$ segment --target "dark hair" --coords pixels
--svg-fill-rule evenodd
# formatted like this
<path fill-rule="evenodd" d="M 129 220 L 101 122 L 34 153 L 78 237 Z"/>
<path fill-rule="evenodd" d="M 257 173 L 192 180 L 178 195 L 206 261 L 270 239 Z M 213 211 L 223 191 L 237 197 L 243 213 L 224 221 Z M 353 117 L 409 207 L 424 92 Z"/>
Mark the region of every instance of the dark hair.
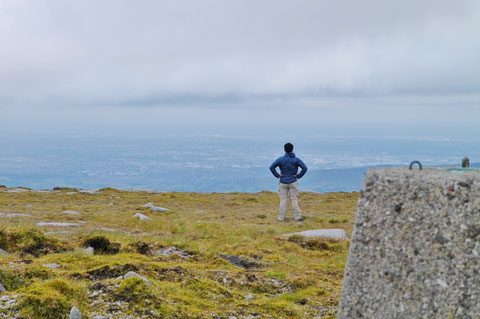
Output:
<path fill-rule="evenodd" d="M 284 146 L 284 148 L 285 152 L 290 153 L 292 152 L 294 147 L 293 144 L 289 143 L 286 143 Z"/>

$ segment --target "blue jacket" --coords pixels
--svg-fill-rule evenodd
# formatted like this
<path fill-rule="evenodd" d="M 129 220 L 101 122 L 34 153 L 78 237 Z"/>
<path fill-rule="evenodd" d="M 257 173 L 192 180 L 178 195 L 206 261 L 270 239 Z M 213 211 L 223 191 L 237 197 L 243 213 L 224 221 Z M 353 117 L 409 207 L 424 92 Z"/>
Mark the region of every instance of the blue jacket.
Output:
<path fill-rule="evenodd" d="M 307 167 L 301 159 L 297 158 L 293 152 L 289 153 L 285 153 L 285 155 L 279 158 L 270 166 L 270 170 L 275 177 L 280 178 L 280 183 L 286 184 L 290 184 L 295 182 L 305 174 L 307 170 Z M 282 176 L 278 173 L 276 169 L 279 166 Z M 302 169 L 300 173 L 298 173 L 299 166 Z M 296 174 L 296 177 L 292 176 Z"/>

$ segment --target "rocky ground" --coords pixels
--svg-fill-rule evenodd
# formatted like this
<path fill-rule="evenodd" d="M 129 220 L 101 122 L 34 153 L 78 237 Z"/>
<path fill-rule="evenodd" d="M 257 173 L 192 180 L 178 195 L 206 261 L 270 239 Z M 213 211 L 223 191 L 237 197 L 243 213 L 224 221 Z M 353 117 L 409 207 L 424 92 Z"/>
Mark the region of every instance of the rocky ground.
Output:
<path fill-rule="evenodd" d="M 297 232 L 318 229 L 342 229 L 351 234 L 358 193 L 300 193 L 300 204 L 306 218 L 303 222 L 288 221 L 280 223 L 276 221 L 278 198 L 275 193 L 265 192 L 254 194 L 234 193 L 220 194 L 136 192 L 105 189 L 94 191 L 61 188 L 45 191 L 0 187 L 0 318 L 229 318 L 334 318 L 341 290 L 342 277 L 348 251 L 348 240 L 288 235 Z"/>

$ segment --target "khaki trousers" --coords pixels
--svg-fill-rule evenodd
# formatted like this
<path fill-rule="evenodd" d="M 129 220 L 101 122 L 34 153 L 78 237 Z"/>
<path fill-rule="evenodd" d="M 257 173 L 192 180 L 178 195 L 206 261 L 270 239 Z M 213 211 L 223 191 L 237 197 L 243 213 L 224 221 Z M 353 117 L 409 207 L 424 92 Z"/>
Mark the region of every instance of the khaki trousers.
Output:
<path fill-rule="evenodd" d="M 285 220 L 287 211 L 287 200 L 289 196 L 291 204 L 294 214 L 294 219 L 297 220 L 301 219 L 301 212 L 298 203 L 297 199 L 298 193 L 298 182 L 293 182 L 295 183 L 287 184 L 279 183 L 279 190 L 280 204 L 278 220 L 281 221 Z"/>

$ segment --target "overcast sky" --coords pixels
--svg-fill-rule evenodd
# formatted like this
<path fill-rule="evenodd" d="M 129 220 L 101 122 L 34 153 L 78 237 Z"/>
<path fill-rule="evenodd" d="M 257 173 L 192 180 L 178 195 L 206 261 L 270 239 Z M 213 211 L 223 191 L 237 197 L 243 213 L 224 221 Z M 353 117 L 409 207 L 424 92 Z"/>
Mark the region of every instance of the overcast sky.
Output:
<path fill-rule="evenodd" d="M 201 122 L 208 126 L 240 122 L 253 127 L 275 123 L 301 126 L 324 125 L 363 125 L 371 127 L 383 123 L 399 123 L 398 129 L 411 125 L 437 127 L 453 123 L 448 129 L 462 126 L 475 127 L 480 114 L 480 0 L 420 0 L 389 1 L 381 0 L 297 0 L 293 1 L 265 0 L 144 0 L 130 1 L 0 0 L 0 125 L 18 127 L 32 125 L 103 123 L 106 119 L 134 127 L 144 123 L 161 123 L 188 128 Z"/>

